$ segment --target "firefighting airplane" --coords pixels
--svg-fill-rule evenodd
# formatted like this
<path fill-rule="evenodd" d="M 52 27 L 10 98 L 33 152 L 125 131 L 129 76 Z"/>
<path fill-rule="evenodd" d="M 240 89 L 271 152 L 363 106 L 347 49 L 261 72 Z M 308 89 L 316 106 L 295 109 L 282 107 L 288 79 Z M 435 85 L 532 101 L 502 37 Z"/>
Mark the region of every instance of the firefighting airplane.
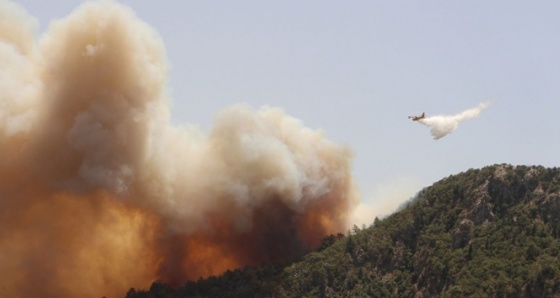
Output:
<path fill-rule="evenodd" d="M 418 120 L 426 118 L 424 111 L 421 115 L 417 116 L 408 116 L 409 119 L 412 119 L 412 121 L 418 121 Z"/>

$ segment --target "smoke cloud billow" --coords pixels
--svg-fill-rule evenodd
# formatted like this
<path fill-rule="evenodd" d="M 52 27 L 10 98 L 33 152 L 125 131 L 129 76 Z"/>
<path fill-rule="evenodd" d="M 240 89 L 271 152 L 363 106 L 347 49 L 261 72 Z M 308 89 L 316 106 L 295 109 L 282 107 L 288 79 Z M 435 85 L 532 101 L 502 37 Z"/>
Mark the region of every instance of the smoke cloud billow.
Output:
<path fill-rule="evenodd" d="M 434 139 L 439 139 L 453 132 L 458 126 L 460 122 L 470 119 L 478 117 L 482 110 L 483 110 L 490 105 L 490 102 L 484 102 L 473 108 L 464 111 L 458 114 L 449 116 L 441 116 L 443 115 L 428 117 L 418 120 L 418 122 L 429 127 L 431 129 L 430 132 Z"/>
<path fill-rule="evenodd" d="M 359 198 L 351 175 L 352 154 L 348 147 L 328 140 L 322 132 L 307 128 L 298 120 L 275 108 L 252 109 L 241 104 L 221 111 L 208 134 L 190 126 L 171 126 L 166 90 L 167 70 L 164 48 L 157 34 L 127 8 L 110 1 L 87 2 L 65 19 L 54 22 L 40 39 L 36 40 L 34 32 L 37 22 L 18 6 L 10 2 L 0 1 L 0 151 L 0 290 L 5 297 L 82 297 L 121 296 L 131 287 L 147 287 L 156 279 L 176 284 L 192 279 L 219 274 L 228 269 L 286 258 L 316 246 L 324 235 L 346 230 L 347 220 Z"/>

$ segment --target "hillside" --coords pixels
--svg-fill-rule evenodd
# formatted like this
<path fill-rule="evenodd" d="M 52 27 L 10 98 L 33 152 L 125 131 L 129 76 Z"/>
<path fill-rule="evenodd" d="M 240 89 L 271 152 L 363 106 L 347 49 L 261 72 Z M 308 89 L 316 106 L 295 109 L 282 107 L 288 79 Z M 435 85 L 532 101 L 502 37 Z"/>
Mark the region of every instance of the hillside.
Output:
<path fill-rule="evenodd" d="M 155 282 L 148 291 L 130 289 L 126 297 L 375 297 L 560 297 L 560 169 L 553 168 L 501 165 L 495 165 L 448 177 L 423 190 L 402 210 L 382 220 L 376 219 L 371 227 L 362 230 L 356 227 L 346 235 L 331 236 L 324 239 L 321 248 L 290 264 L 274 265 L 230 271 L 220 276 L 188 283 L 177 289 Z"/>

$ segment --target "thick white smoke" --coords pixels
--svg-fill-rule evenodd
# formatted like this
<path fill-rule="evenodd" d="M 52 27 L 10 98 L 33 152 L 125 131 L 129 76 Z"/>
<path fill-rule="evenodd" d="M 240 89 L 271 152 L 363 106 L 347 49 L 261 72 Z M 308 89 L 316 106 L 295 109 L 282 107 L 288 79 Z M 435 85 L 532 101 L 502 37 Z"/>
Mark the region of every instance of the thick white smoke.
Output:
<path fill-rule="evenodd" d="M 454 115 L 440 115 L 436 116 L 428 117 L 418 120 L 418 122 L 429 127 L 431 130 L 430 132 L 434 139 L 439 139 L 455 131 L 458 126 L 460 122 L 477 117 L 478 117 L 482 110 L 489 106 L 491 102 L 484 102 L 473 108 L 464 111 L 458 114 Z"/>
<path fill-rule="evenodd" d="M 171 126 L 166 88 L 168 70 L 164 47 L 158 35 L 129 9 L 110 1 L 87 2 L 66 18 L 53 22 L 38 41 L 35 36 L 36 21 L 15 4 L 0 0 L 0 153 L 0 290 L 5 297 L 118 297 L 131 287 L 146 288 L 155 278 L 178 284 L 187 280 L 221 273 L 228 269 L 282 259 L 315 247 L 325 235 L 345 230 L 348 217 L 357 203 L 358 196 L 351 173 L 352 152 L 348 146 L 327 140 L 323 132 L 305 127 L 302 122 L 275 108 L 254 109 L 239 104 L 221 112 L 209 133 L 190 127 Z"/>

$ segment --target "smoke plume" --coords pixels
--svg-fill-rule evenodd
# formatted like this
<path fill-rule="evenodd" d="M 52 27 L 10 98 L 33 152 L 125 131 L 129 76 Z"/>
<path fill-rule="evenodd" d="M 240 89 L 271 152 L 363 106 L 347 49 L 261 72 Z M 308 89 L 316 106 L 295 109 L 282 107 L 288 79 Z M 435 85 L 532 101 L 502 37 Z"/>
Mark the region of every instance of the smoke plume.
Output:
<path fill-rule="evenodd" d="M 458 127 L 459 123 L 465 120 L 471 119 L 479 116 L 480 112 L 488 106 L 491 102 L 484 102 L 473 108 L 464 111 L 458 114 L 454 115 L 447 116 L 441 115 L 436 116 L 428 117 L 418 120 L 422 124 L 427 126 L 431 129 L 430 132 L 434 139 L 439 139 L 453 132 Z"/>
<path fill-rule="evenodd" d="M 233 106 L 219 113 L 212 128 L 206 133 L 193 126 L 171 126 L 166 88 L 168 67 L 163 46 L 156 33 L 127 8 L 109 1 L 87 2 L 65 19 L 52 22 L 45 34 L 37 40 L 34 32 L 37 22 L 18 5 L 0 0 L 0 216 L 0 291 L 4 297 L 81 297 L 122 296 L 131 287 L 146 288 L 156 279 L 176 284 L 192 279 L 219 274 L 228 269 L 282 259 L 314 247 L 325 235 L 342 231 L 358 197 L 351 174 L 351 152 L 348 147 L 328 140 L 321 131 L 306 128 L 301 121 L 287 115 L 280 109 L 266 107 L 258 110 L 242 105 Z"/>

